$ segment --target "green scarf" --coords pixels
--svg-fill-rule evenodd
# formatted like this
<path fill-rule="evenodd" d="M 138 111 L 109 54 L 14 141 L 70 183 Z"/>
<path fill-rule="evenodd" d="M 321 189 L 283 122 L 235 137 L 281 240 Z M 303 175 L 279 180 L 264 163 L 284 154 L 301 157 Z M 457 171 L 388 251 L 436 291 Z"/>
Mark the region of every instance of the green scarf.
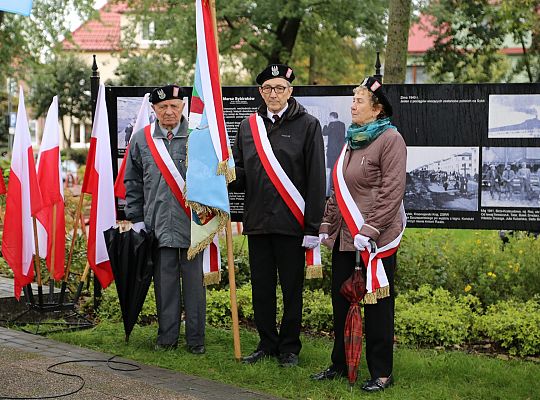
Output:
<path fill-rule="evenodd" d="M 392 125 L 389 118 L 385 118 L 383 119 L 379 119 L 364 125 L 351 124 L 347 130 L 346 139 L 350 147 L 354 150 L 367 146 L 385 131 L 392 128 L 396 130 L 396 127 Z"/>

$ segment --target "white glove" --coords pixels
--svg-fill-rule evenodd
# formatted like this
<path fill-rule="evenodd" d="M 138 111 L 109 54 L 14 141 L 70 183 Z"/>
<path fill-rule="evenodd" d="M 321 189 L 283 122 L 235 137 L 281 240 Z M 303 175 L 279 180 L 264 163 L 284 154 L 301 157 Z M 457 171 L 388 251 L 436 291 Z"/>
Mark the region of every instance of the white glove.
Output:
<path fill-rule="evenodd" d="M 358 234 L 354 236 L 354 246 L 357 250 L 362 251 L 366 248 L 371 249 L 371 245 L 369 242 L 370 238 L 366 236 L 359 234 Z"/>
<path fill-rule="evenodd" d="M 327 240 L 329 237 L 330 236 L 326 233 L 320 233 L 319 235 L 319 239 L 322 243 L 323 240 Z"/>
<path fill-rule="evenodd" d="M 139 233 L 141 230 L 146 231 L 145 223 L 142 221 L 140 222 L 134 223 L 131 228 L 133 230 L 137 233 Z"/>
<path fill-rule="evenodd" d="M 302 246 L 308 249 L 312 249 L 318 246 L 320 242 L 319 241 L 319 237 L 315 236 L 306 235 L 303 239 Z"/>

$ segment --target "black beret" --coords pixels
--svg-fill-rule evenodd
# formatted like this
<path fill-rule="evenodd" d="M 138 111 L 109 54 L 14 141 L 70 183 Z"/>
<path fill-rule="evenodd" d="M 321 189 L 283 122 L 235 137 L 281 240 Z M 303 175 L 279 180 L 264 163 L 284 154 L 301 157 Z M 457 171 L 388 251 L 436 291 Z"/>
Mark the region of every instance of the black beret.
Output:
<path fill-rule="evenodd" d="M 289 66 L 282 64 L 271 64 L 266 67 L 256 78 L 256 82 L 261 85 L 266 81 L 270 79 L 277 78 L 282 78 L 286 80 L 290 83 L 296 78 L 293 71 Z"/>
<path fill-rule="evenodd" d="M 392 116 L 393 112 L 392 107 L 385 94 L 384 90 L 380 81 L 373 77 L 366 77 L 360 86 L 366 87 L 370 92 L 376 96 L 379 101 L 383 106 L 385 113 L 388 117 Z"/>
<path fill-rule="evenodd" d="M 176 85 L 166 85 L 168 86 L 159 87 L 154 89 L 151 94 L 149 100 L 152 104 L 156 104 L 165 100 L 178 99 L 182 100 L 185 96 L 184 91 L 180 86 Z"/>

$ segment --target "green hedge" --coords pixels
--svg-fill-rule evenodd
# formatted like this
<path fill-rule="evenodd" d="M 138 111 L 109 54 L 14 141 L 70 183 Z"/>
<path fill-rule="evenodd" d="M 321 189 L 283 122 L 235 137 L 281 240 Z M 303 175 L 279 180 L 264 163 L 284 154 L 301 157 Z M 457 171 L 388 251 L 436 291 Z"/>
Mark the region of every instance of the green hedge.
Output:
<path fill-rule="evenodd" d="M 513 301 L 504 301 L 491 306 L 484 310 L 476 297 L 469 295 L 455 297 L 449 292 L 441 288 L 433 289 L 426 284 L 417 290 L 396 296 L 396 319 L 395 328 L 398 342 L 406 345 L 423 347 L 442 346 L 447 347 L 488 341 L 508 351 L 513 355 L 523 356 L 540 354 L 540 297 L 525 302 Z M 331 333 L 333 324 L 331 297 L 320 290 L 305 290 L 304 297 L 303 330 L 314 333 Z M 230 298 L 229 290 L 224 289 L 209 289 L 207 293 L 207 323 L 213 326 L 230 327 L 231 323 Z M 98 315 L 100 319 L 122 321 L 116 293 L 113 287 L 104 291 Z M 237 302 L 239 318 L 248 324 L 253 324 L 253 311 L 250 285 L 245 285 L 237 289 Z M 139 319 L 141 324 L 156 321 L 155 301 L 153 287 L 151 287 Z M 280 295 L 277 304 L 279 321 L 283 307 Z"/>
<path fill-rule="evenodd" d="M 466 343 L 471 339 L 473 321 L 476 315 L 475 310 L 479 305 L 479 300 L 470 295 L 455 298 L 447 291 L 441 288 L 433 289 L 425 284 L 417 291 L 413 291 L 397 296 L 396 303 L 395 332 L 400 343 L 422 346 L 451 346 Z"/>
<path fill-rule="evenodd" d="M 516 232 L 504 249 L 496 231 L 467 231 L 407 229 L 398 253 L 398 265 L 396 273 L 396 286 L 399 293 L 418 289 L 425 284 L 446 289 L 454 295 L 471 294 L 477 297 L 484 306 L 513 298 L 526 301 L 534 294 L 540 294 L 540 264 L 537 259 L 540 252 L 540 240 L 527 236 L 525 232 Z"/>
<path fill-rule="evenodd" d="M 538 354 L 540 353 L 540 296 L 523 303 L 512 300 L 498 303 L 489 307 L 484 315 L 480 316 L 475 320 L 474 329 L 474 334 L 480 337 L 491 341 L 497 344 L 502 348 L 506 349 L 510 354 L 524 356 Z"/>
<path fill-rule="evenodd" d="M 525 301 L 535 294 L 540 294 L 540 265 L 536 255 L 540 253 L 540 241 L 528 236 L 523 232 L 516 232 L 503 250 L 497 231 L 428 229 L 420 229 L 408 228 L 405 233 L 398 254 L 396 277 L 396 289 L 399 294 L 418 290 L 423 284 L 446 289 L 455 296 L 473 294 L 485 306 L 513 298 Z M 236 285 L 240 287 L 250 282 L 247 239 L 239 236 L 234 243 L 234 251 L 236 274 Z M 306 289 L 316 290 L 320 289 L 330 294 L 331 277 L 331 252 L 323 246 L 321 250 L 324 279 L 313 279 L 304 281 Z M 228 288 L 228 278 L 225 273 L 218 288 Z M 227 263 L 225 247 L 221 252 L 223 266 Z"/>

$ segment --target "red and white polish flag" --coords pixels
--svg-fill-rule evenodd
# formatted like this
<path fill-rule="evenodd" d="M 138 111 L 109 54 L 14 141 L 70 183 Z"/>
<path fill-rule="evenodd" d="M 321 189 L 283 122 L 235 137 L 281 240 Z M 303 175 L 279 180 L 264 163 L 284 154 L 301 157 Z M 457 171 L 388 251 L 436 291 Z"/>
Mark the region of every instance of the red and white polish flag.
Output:
<path fill-rule="evenodd" d="M 14 273 L 14 296 L 19 299 L 22 288 L 33 281 L 34 273 L 33 267 L 34 239 L 32 216 L 36 215 L 41 208 L 41 196 L 38 184 L 27 116 L 24 103 L 24 94 L 21 86 L 20 91 L 16 125 L 6 203 L 6 210 L 2 246 L 2 252 L 3 256 Z"/>
<path fill-rule="evenodd" d="M 114 280 L 103 232 L 116 225 L 114 190 L 108 117 L 105 99 L 105 84 L 100 84 L 92 132 L 90 145 L 82 191 L 92 195 L 87 254 L 89 263 L 104 289 Z"/>
<path fill-rule="evenodd" d="M 46 258 L 47 268 L 51 271 L 52 254 L 54 250 L 54 280 L 58 281 L 62 279 L 64 272 L 65 238 L 64 196 L 61 175 L 61 164 L 59 144 L 60 130 L 58 119 L 58 97 L 54 96 L 48 111 L 37 163 L 37 177 L 42 198 L 43 208 L 37 215 L 39 254 L 41 258 Z M 53 208 L 56 204 L 56 216 L 55 233 L 53 233 Z M 55 238 L 55 248 L 52 250 L 53 240 L 53 234 Z"/>
<path fill-rule="evenodd" d="M 0 169 L 0 195 L 5 194 L 7 193 L 7 189 L 5 185 L 5 183 L 3 177 L 3 172 L 1 168 Z"/>

